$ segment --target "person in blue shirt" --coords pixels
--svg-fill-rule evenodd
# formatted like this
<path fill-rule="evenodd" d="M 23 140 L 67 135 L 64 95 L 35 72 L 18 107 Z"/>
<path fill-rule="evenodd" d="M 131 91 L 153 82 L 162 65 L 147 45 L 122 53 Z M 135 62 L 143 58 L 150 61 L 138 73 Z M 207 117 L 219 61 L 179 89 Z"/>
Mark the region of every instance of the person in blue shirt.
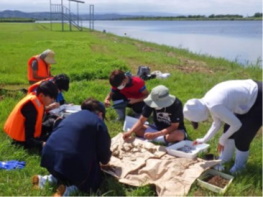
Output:
<path fill-rule="evenodd" d="M 110 148 L 111 142 L 107 127 L 104 122 L 105 114 L 106 113 L 104 105 L 95 99 L 89 98 L 83 102 L 81 106 L 82 110 L 70 115 L 61 121 L 47 141 L 42 151 L 41 166 L 47 169 L 50 174 L 45 176 L 35 175 L 32 180 L 34 185 L 38 187 L 43 188 L 46 182 L 57 183 L 59 186 L 56 195 L 66 196 L 71 194 L 74 191 L 79 190 L 83 192 L 94 192 L 98 189 L 102 179 L 100 165 L 109 163 L 111 152 Z"/>

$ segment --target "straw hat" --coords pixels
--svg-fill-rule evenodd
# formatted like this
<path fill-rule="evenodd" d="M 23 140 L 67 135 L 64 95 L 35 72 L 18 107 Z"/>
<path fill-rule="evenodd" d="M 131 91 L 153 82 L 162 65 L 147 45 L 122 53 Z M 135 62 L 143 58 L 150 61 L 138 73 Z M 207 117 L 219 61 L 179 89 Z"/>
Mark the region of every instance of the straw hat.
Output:
<path fill-rule="evenodd" d="M 42 52 L 40 56 L 46 63 L 51 64 L 55 64 L 56 62 L 54 58 L 55 54 L 52 50 L 48 49 L 46 50 L 43 52 Z"/>

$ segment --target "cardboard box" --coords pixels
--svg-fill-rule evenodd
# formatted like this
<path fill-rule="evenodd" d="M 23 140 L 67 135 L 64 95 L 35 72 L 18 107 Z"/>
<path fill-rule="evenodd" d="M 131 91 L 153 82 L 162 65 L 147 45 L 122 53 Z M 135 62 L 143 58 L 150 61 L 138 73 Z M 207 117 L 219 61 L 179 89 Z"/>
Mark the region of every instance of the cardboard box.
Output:
<path fill-rule="evenodd" d="M 193 145 L 193 141 L 185 140 L 184 140 L 177 143 L 167 147 L 166 149 L 168 153 L 168 154 L 179 157 L 188 158 L 196 158 L 198 153 L 207 151 L 209 144 L 204 143 L 196 145 Z"/>
<path fill-rule="evenodd" d="M 231 184 L 234 177 L 232 176 L 221 172 L 213 169 L 210 169 L 206 171 L 197 179 L 198 186 L 199 185 L 204 188 L 209 190 L 215 192 L 215 193 L 224 194 L 229 186 Z M 218 186 L 211 184 L 205 181 L 209 176 L 219 176 L 223 178 L 224 179 L 228 180 L 228 183 L 222 188 Z"/>

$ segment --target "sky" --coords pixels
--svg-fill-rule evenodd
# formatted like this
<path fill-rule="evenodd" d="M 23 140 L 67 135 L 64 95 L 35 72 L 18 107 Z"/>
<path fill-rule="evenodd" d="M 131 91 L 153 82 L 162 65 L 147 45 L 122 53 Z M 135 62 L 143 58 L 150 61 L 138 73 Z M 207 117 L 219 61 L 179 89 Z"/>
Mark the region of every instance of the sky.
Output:
<path fill-rule="evenodd" d="M 114 13 L 125 14 L 142 12 L 145 13 L 167 13 L 177 15 L 204 15 L 208 16 L 212 14 L 237 14 L 245 16 L 251 16 L 258 12 L 262 12 L 262 0 L 78 0 L 84 2 L 84 4 L 80 3 L 71 2 L 70 5 L 68 0 L 4 0 L 0 0 L 0 11 L 9 10 L 19 10 L 25 12 L 35 12 L 50 11 L 50 2 L 53 4 L 61 4 L 62 1 L 65 6 L 71 8 L 72 12 L 77 12 L 77 10 L 82 14 L 89 14 L 89 9 L 90 5 L 94 5 L 94 14 L 109 13 Z"/>

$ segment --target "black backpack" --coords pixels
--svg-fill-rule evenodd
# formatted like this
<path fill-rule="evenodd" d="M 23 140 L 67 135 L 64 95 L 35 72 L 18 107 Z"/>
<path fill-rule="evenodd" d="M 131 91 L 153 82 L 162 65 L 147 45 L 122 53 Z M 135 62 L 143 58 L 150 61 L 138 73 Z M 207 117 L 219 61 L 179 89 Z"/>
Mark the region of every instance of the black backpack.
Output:
<path fill-rule="evenodd" d="M 149 79 L 150 73 L 150 68 L 147 66 L 140 66 L 138 67 L 137 76 L 138 76 L 144 80 L 145 80 Z"/>

